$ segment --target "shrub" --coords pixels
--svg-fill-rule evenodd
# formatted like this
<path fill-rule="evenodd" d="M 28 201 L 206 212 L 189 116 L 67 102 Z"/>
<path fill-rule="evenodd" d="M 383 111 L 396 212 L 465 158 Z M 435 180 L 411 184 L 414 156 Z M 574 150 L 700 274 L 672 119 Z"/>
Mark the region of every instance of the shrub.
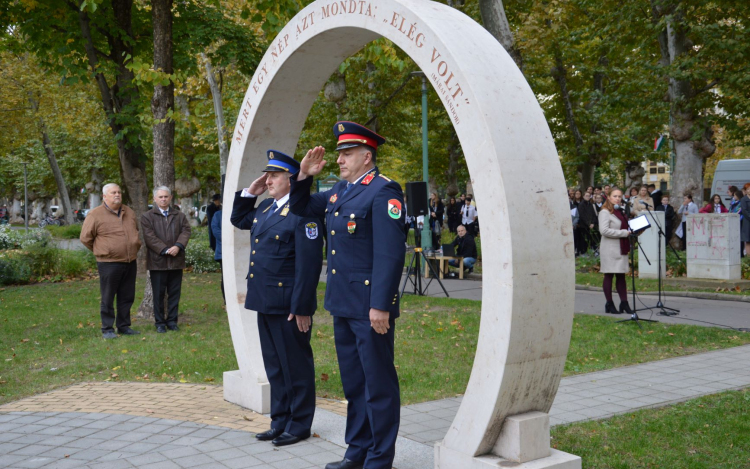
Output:
<path fill-rule="evenodd" d="M 210 247 L 207 234 L 203 236 L 196 236 L 194 232 L 188 245 L 186 251 L 186 266 L 192 269 L 194 273 L 216 272 L 220 271 L 220 264 L 214 260 L 214 253 Z"/>
<path fill-rule="evenodd" d="M 49 231 L 53 237 L 57 238 L 66 239 L 76 239 L 80 238 L 82 224 L 75 224 L 62 226 L 48 225 L 44 228 Z"/>
<path fill-rule="evenodd" d="M 11 249 L 15 248 L 15 242 L 14 238 L 13 233 L 9 225 L 0 225 L 0 250 L 4 250 Z"/>
<path fill-rule="evenodd" d="M 0 285 L 22 285 L 30 282 L 32 276 L 30 267 L 21 257 L 7 253 L 0 253 Z"/>
<path fill-rule="evenodd" d="M 96 263 L 94 256 L 88 251 L 76 251 L 59 249 L 52 246 L 47 246 L 37 243 L 23 250 L 4 251 L 0 256 L 0 285 L 25 284 L 37 281 L 60 281 L 68 278 L 81 276 L 95 269 Z"/>

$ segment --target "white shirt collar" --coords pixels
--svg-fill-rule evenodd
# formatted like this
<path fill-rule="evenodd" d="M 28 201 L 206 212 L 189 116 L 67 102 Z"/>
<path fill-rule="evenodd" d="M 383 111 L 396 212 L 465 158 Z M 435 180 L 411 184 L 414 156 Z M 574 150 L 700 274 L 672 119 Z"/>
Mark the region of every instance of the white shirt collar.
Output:
<path fill-rule="evenodd" d="M 277 210 L 285 205 L 289 199 L 290 194 L 289 193 L 287 194 L 281 198 L 276 200 L 277 207 L 275 211 L 277 211 Z"/>

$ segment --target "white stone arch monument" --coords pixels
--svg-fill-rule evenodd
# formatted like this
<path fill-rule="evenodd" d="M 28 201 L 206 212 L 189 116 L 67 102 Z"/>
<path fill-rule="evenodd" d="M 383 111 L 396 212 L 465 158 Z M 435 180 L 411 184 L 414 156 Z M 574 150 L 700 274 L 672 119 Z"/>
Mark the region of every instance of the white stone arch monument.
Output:
<path fill-rule="evenodd" d="M 483 278 L 482 315 L 478 344 L 470 380 L 460 409 L 444 440 L 435 447 L 435 466 L 448 469 L 490 467 L 580 468 L 580 458 L 550 449 L 548 416 L 562 373 L 570 339 L 574 302 L 574 254 L 566 187 L 553 139 L 539 104 L 523 76 L 501 45 L 479 24 L 453 8 L 427 0 L 318 0 L 304 8 L 279 34 L 261 62 L 246 93 L 232 139 L 223 206 L 232 207 L 234 192 L 249 184 L 265 167 L 265 151 L 271 147 L 292 155 L 310 108 L 322 87 L 341 62 L 375 39 L 386 37 L 407 53 L 422 68 L 449 114 L 465 154 L 482 217 Z M 269 412 L 269 387 L 263 366 L 256 324 L 256 313 L 243 309 L 251 238 L 240 230 L 223 230 L 224 277 L 231 334 L 240 370 L 224 373 L 224 398 L 259 412 Z M 223 210 L 223 225 L 229 227 L 231 210 Z"/>

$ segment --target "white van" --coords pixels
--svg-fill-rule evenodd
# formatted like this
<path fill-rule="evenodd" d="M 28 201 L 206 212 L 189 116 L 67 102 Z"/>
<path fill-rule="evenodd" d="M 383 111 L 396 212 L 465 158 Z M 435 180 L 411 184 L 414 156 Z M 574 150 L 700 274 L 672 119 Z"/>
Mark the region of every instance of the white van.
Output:
<path fill-rule="evenodd" d="M 736 186 L 740 191 L 746 183 L 750 183 L 750 159 L 742 160 L 723 160 L 718 162 L 714 175 L 711 194 L 717 194 L 721 196 L 724 203 L 728 208 L 731 201 L 731 196 L 727 194 L 728 186 Z"/>

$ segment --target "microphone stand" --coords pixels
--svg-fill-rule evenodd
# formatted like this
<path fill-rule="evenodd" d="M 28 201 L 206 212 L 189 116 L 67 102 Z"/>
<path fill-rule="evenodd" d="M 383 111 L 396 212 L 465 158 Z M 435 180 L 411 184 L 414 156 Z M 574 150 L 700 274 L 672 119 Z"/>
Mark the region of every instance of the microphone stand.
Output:
<path fill-rule="evenodd" d="M 618 323 L 634 321 L 641 330 L 642 328 L 640 321 L 653 322 L 659 322 L 659 321 L 648 319 L 643 319 L 639 317 L 637 313 L 639 309 L 636 308 L 636 287 L 635 278 L 634 259 L 635 245 L 637 245 L 649 265 L 651 264 L 639 242 L 637 240 L 635 235 L 630 235 L 629 238 L 631 246 L 630 252 L 631 274 L 633 305 L 631 317 L 627 319 L 616 321 Z M 654 309 L 650 307 L 645 307 L 640 309 L 640 311 Z"/>
<path fill-rule="evenodd" d="M 679 315 L 680 310 L 664 306 L 662 299 L 662 277 L 661 242 L 662 236 L 665 240 L 665 244 L 667 244 L 666 234 L 664 233 L 660 224 L 650 209 L 649 205 L 644 203 L 646 209 L 657 226 L 658 232 L 658 300 L 655 308 L 660 310 L 659 315 L 670 316 Z M 678 254 L 670 244 L 670 246 L 679 260 L 681 260 Z M 666 210 L 665 212 L 665 220 L 666 218 Z"/>

